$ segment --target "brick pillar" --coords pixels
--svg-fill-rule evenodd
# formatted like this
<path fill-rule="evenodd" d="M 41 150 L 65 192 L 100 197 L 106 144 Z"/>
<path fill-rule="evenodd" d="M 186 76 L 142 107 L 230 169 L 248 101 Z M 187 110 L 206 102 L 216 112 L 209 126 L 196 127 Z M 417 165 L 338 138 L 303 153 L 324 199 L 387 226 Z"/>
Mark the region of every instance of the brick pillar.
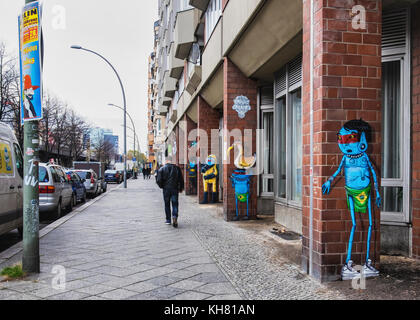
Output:
<path fill-rule="evenodd" d="M 198 155 L 200 158 L 200 164 L 205 162 L 206 158 L 211 154 L 212 150 L 218 150 L 218 139 L 211 139 L 212 135 L 212 130 L 219 130 L 219 124 L 220 114 L 217 110 L 212 108 L 200 95 L 198 98 L 198 123 L 197 127 L 198 131 Z M 197 169 L 197 181 L 198 199 L 200 203 L 204 198 L 203 181 L 201 173 L 201 164 Z M 216 159 L 220 162 L 220 158 Z"/>
<path fill-rule="evenodd" d="M 342 156 L 337 143 L 337 133 L 348 120 L 364 118 L 373 128 L 372 141 L 369 146 L 368 153 L 380 179 L 381 149 L 381 34 L 382 9 L 380 0 L 352 1 L 327 0 L 314 2 L 314 60 L 313 79 L 314 83 L 313 100 L 313 177 L 313 239 L 312 264 L 313 276 L 321 281 L 335 280 L 339 277 L 342 266 L 345 262 L 352 223 L 350 213 L 347 208 L 343 177 L 341 174 L 335 181 L 330 195 L 322 195 L 322 184 L 338 169 Z M 304 270 L 309 271 L 310 208 L 310 110 L 310 77 L 312 71 L 310 67 L 311 0 L 304 0 L 303 55 L 303 211 L 303 243 L 302 266 Z M 352 260 L 357 264 L 363 264 L 365 260 L 368 223 L 368 215 L 356 213 L 357 224 L 352 253 Z M 371 259 L 377 264 L 380 258 L 380 211 L 373 205 L 375 211 L 371 247 Z M 359 4 L 364 5 L 367 12 L 367 30 L 355 30 L 352 26 L 352 7 Z M 375 204 L 375 192 L 372 191 L 372 204 Z"/>
<path fill-rule="evenodd" d="M 182 152 L 182 148 L 180 148 L 180 133 L 179 122 L 174 129 L 175 135 L 175 139 L 174 139 L 176 147 L 176 153 L 174 161 L 176 164 L 176 165 L 180 166 L 180 152 Z"/>
<path fill-rule="evenodd" d="M 188 151 L 190 147 L 191 142 L 198 138 L 194 137 L 189 137 L 191 131 L 197 129 L 197 125 L 190 119 L 187 114 L 184 114 L 183 119 L 184 124 L 184 128 L 182 133 L 180 133 L 180 137 L 182 137 L 182 141 L 181 143 L 183 151 L 182 151 L 184 156 L 183 159 L 183 169 L 185 185 L 185 195 L 194 195 L 198 193 L 194 192 L 190 192 L 190 182 L 188 176 L 188 168 L 189 156 Z M 197 185 L 195 185 L 193 190 L 197 191 Z M 192 140 L 187 140 L 190 138 Z"/>
<path fill-rule="evenodd" d="M 413 145 L 412 156 L 412 219 L 413 223 L 412 238 L 412 253 L 414 258 L 420 259 L 420 22 L 418 18 L 420 14 L 420 4 L 419 4 L 412 8 L 412 69 L 412 122 L 412 141 Z"/>
<path fill-rule="evenodd" d="M 244 151 L 248 154 L 254 154 L 256 148 L 257 112 L 257 95 L 258 91 L 256 82 L 248 78 L 226 57 L 224 63 L 224 138 L 225 146 L 231 146 L 236 138 L 231 135 L 232 130 L 239 129 L 242 134 L 241 140 L 244 146 L 252 144 L 252 153 Z M 236 215 L 236 211 L 235 194 L 231 184 L 230 178 L 233 172 L 236 168 L 234 164 L 234 158 L 237 153 L 235 149 L 235 153 L 231 151 L 228 163 L 224 164 L 223 176 L 224 187 L 223 185 L 224 213 L 224 217 L 226 221 L 231 221 Z M 251 219 L 256 219 L 257 213 L 257 183 L 258 175 L 251 178 L 249 213 Z M 250 100 L 251 110 L 247 112 L 244 119 L 239 118 L 237 111 L 233 110 L 234 99 L 239 96 L 245 96 Z M 244 141 L 244 136 L 245 130 L 251 130 L 252 134 L 252 141 Z M 241 204 L 240 208 L 242 216 L 246 215 L 246 205 Z"/>

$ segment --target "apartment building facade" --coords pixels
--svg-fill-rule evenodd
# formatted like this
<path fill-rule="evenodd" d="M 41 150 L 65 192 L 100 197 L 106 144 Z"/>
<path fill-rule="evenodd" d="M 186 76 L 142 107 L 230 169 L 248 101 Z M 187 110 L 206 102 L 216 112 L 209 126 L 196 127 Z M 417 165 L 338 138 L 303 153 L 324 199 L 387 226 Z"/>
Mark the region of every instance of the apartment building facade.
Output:
<path fill-rule="evenodd" d="M 248 155 L 258 154 L 259 173 L 251 178 L 249 217 L 256 218 L 257 214 L 274 214 L 276 222 L 302 235 L 302 268 L 321 282 L 337 279 L 345 258 L 352 222 L 348 211 L 343 179 L 339 179 L 330 195 L 322 195 L 322 184 L 340 167 L 341 155 L 337 142 L 337 133 L 346 121 L 361 118 L 371 124 L 374 133 L 368 151 L 380 180 L 383 204 L 381 210 L 375 208 L 371 255 L 375 263 L 380 263 L 380 253 L 401 254 L 420 259 L 420 154 L 418 150 L 420 97 L 420 25 L 416 17 L 420 16 L 420 3 L 416 0 L 302 0 L 159 0 L 160 29 L 157 39 L 157 111 L 166 118 L 165 153 L 186 169 L 186 155 L 192 141 L 197 141 L 198 156 L 202 164 L 211 152 L 219 159 L 219 198 L 222 202 L 225 221 L 232 221 L 236 214 L 235 197 L 230 178 L 236 167 L 226 149 L 240 136 Z M 353 247 L 353 260 L 358 264 L 363 264 L 369 221 L 365 214 L 357 218 L 357 227 Z M 246 114 L 240 114 L 235 107 L 238 97 L 247 97 Z M 203 199 L 202 179 L 198 179 L 198 201 Z"/>

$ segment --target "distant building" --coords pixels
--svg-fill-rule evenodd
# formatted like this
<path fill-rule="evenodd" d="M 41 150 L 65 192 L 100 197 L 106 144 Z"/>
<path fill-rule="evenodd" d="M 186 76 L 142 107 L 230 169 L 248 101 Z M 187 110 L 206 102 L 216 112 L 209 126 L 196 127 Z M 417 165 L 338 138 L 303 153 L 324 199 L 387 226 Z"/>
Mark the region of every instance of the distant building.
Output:
<path fill-rule="evenodd" d="M 105 134 L 104 137 L 104 141 L 106 141 L 113 145 L 114 146 L 115 154 L 118 154 L 119 148 L 119 137 L 115 135 L 109 134 Z"/>

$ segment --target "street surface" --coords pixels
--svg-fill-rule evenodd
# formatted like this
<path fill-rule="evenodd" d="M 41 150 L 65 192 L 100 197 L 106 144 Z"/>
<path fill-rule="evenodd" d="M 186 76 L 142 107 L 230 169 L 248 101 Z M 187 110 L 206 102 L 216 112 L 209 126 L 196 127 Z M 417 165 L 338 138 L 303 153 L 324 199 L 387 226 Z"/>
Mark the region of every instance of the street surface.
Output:
<path fill-rule="evenodd" d="M 0 235 L 0 253 L 19 242 L 22 240 L 17 230 L 14 230 L 6 234 Z M 46 219 L 41 219 L 39 226 L 40 231 L 54 221 Z M 107 192 L 119 186 L 118 184 L 108 184 L 107 187 Z M 75 210 L 84 204 L 80 202 L 78 202 L 77 206 L 74 207 Z M 88 197 L 86 202 L 88 203 L 94 199 Z"/>
<path fill-rule="evenodd" d="M 45 235 L 40 239 L 41 261 L 41 275 L 30 275 L 22 281 L 0 282 L 0 299 L 86 299 L 90 300 L 117 299 L 150 300 L 204 300 L 208 299 L 227 300 L 343 299 L 385 299 L 390 298 L 419 299 L 419 263 L 403 264 L 411 270 L 410 277 L 403 280 L 389 275 L 387 266 L 397 265 L 395 260 L 384 266 L 386 272 L 380 278 L 367 281 L 367 290 L 353 290 L 350 282 L 338 282 L 326 285 L 321 284 L 304 274 L 299 267 L 301 249 L 299 240 L 285 241 L 269 232 L 275 225 L 271 217 L 262 217 L 259 221 L 223 222 L 221 205 L 198 206 L 195 197 L 180 196 L 180 216 L 178 230 L 165 224 L 162 193 L 153 180 L 129 180 L 127 191 L 121 187 L 112 190 L 82 211 L 77 213 Z M 66 282 L 65 290 L 54 288 L 53 267 L 64 266 Z M 7 256 L 0 254 L 0 269 L 21 261 L 21 253 L 17 251 Z"/>

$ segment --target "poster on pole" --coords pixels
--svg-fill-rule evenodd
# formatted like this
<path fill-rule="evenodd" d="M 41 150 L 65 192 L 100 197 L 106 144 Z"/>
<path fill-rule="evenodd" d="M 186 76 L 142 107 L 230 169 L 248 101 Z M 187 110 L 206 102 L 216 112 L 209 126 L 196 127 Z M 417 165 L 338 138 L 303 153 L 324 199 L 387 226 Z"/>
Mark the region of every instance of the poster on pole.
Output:
<path fill-rule="evenodd" d="M 38 1 L 24 5 L 22 13 L 18 18 L 19 32 L 20 65 L 21 103 L 21 124 L 27 121 L 41 120 L 43 116 L 42 111 L 42 78 L 41 55 L 41 9 Z"/>

